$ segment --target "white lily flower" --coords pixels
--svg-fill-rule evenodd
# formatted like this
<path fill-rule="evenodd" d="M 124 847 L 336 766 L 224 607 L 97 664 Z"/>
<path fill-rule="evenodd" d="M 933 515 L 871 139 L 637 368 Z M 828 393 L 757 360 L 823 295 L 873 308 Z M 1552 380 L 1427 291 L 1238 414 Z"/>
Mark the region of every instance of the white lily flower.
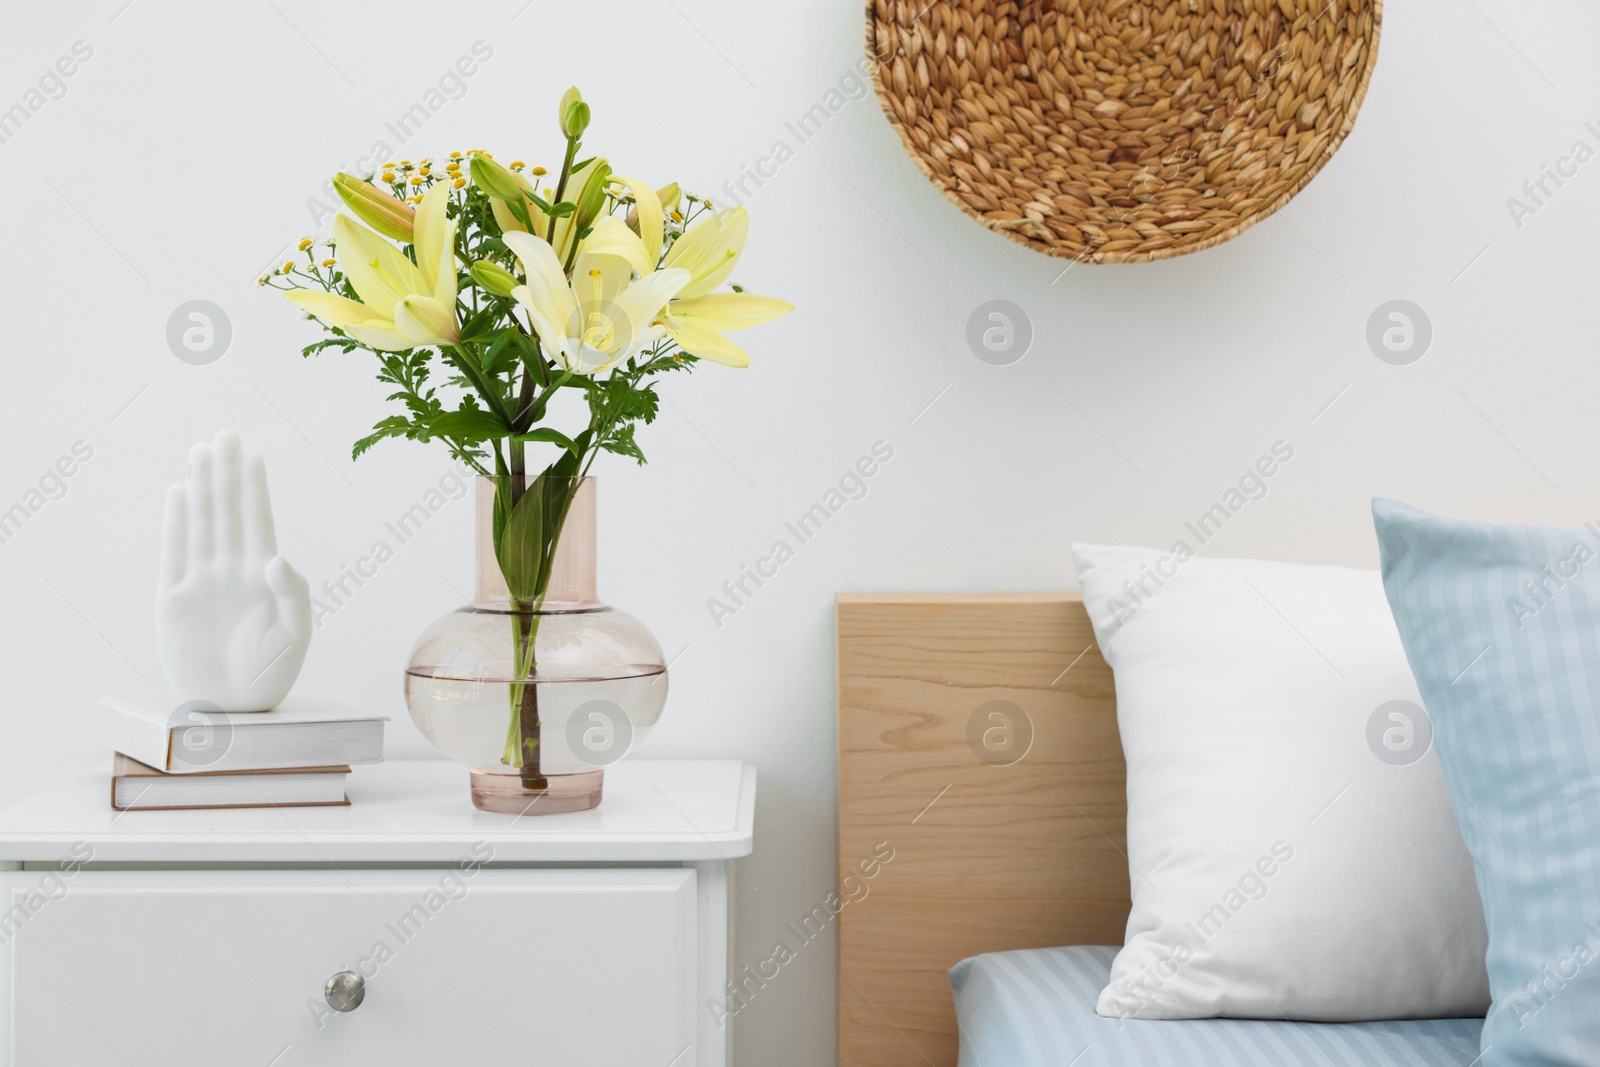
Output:
<path fill-rule="evenodd" d="M 639 238 L 617 219 L 602 220 L 580 249 L 570 281 L 550 244 L 526 233 L 506 232 L 502 238 L 524 265 L 526 282 L 512 290 L 512 296 L 525 308 L 546 358 L 569 371 L 588 376 L 599 374 L 639 354 L 666 334 L 658 320 L 667 303 L 691 282 L 689 272 L 680 268 L 650 271 Z M 635 281 L 633 274 L 637 268 L 643 275 Z"/>

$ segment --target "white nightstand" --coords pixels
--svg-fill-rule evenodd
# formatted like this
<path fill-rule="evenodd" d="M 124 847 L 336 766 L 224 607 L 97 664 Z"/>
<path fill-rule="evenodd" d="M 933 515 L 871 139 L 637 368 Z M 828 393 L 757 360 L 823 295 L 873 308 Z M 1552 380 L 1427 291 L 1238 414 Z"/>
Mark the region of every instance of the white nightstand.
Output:
<path fill-rule="evenodd" d="M 723 1067 L 731 1061 L 728 1032 L 714 1007 L 726 1000 L 734 862 L 752 851 L 756 771 L 740 762 L 624 762 L 607 770 L 604 803 L 594 812 L 513 818 L 474 811 L 465 770 L 445 762 L 396 762 L 356 768 L 349 782 L 350 807 L 117 813 L 109 808 L 109 770 L 83 774 L 0 812 L 0 1003 L 7 1026 L 0 1050 L 2 1067 L 192 1065 L 242 1067 L 493 1064 Z M 333 1011 L 323 988 L 340 971 L 364 999 L 350 1011 Z"/>

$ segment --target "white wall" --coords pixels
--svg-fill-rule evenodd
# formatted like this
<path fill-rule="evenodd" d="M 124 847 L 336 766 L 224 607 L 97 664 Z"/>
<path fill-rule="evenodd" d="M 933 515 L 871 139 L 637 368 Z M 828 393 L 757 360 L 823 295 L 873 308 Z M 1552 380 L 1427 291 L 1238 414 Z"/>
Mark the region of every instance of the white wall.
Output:
<path fill-rule="evenodd" d="M 745 336 L 756 356 L 744 373 L 711 366 L 668 385 L 665 415 L 643 435 L 651 466 L 608 465 L 602 485 L 602 593 L 647 620 L 675 660 L 672 699 L 649 756 L 742 757 L 761 766 L 758 848 L 741 903 L 739 962 L 755 962 L 830 890 L 834 866 L 833 596 L 837 591 L 1069 588 L 1071 538 L 1167 545 L 1279 439 L 1295 456 L 1206 552 L 1357 564 L 1376 560 L 1366 504 L 1375 493 L 1476 517 L 1575 524 L 1596 518 L 1595 234 L 1600 162 L 1589 163 L 1519 228 L 1505 202 L 1580 139 L 1599 150 L 1600 70 L 1592 61 L 1600 17 L 1594 4 L 1392 0 L 1364 116 L 1340 155 L 1286 211 L 1219 249 L 1151 266 L 1063 268 L 972 225 L 918 176 L 870 96 L 848 103 L 805 145 L 785 127 L 844 79 L 862 50 L 861 1 L 620 0 L 602 5 L 532 2 L 338 4 L 283 0 L 227 4 L 100 0 L 92 4 L 7 5 L 0 40 L 0 109 L 81 40 L 94 54 L 0 151 L 0 295 L 6 338 L 1 510 L 81 439 L 94 456 L 0 551 L 8 686 L 0 708 L 0 800 L 10 801 L 87 758 L 66 725 L 74 709 L 159 671 L 150 626 L 161 493 L 184 472 L 184 446 L 231 424 L 268 457 L 283 550 L 317 584 L 362 554 L 447 468 L 441 451 L 393 443 L 352 464 L 348 445 L 383 409 L 365 358 L 299 358 L 315 331 L 252 280 L 311 226 L 306 200 L 379 138 L 410 159 L 478 146 L 531 161 L 551 157 L 553 102 L 574 81 L 595 105 L 591 142 L 625 172 L 722 196 L 722 184 L 785 139 L 795 154 L 750 201 L 753 238 L 736 280 L 799 306 L 790 318 Z M 449 506 L 316 634 L 302 684 L 391 713 L 396 755 L 423 751 L 400 703 L 399 671 L 414 635 L 471 580 L 468 507 Z M 833 1062 L 833 946 L 812 943 L 737 1018 L 746 1063 L 813 1066 Z M 715 626 L 707 603 L 879 440 L 894 450 L 863 498 L 850 503 L 737 613 Z M 1008 368 L 980 363 L 963 339 L 971 310 L 997 296 L 1024 307 L 1037 334 L 1030 355 Z M 1363 340 L 1369 313 L 1395 297 L 1421 304 L 1434 324 L 1433 349 L 1411 367 L 1380 363 Z M 235 332 L 225 359 L 204 368 L 180 363 L 164 342 L 168 314 L 195 297 L 222 305 Z M 494 55 L 403 147 L 383 130 L 480 39 Z"/>

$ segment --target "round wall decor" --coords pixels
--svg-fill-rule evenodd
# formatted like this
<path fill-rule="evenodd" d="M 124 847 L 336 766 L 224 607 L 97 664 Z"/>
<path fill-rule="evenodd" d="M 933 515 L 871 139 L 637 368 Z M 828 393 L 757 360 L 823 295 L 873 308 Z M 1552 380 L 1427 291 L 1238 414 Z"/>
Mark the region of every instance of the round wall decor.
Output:
<path fill-rule="evenodd" d="M 868 0 L 868 57 L 880 102 L 917 166 L 947 198 L 985 226 L 1046 255 L 1097 263 L 1131 263 L 1171 257 L 1222 243 L 1280 208 L 1316 175 L 1353 127 L 1378 52 L 1381 0 Z"/>

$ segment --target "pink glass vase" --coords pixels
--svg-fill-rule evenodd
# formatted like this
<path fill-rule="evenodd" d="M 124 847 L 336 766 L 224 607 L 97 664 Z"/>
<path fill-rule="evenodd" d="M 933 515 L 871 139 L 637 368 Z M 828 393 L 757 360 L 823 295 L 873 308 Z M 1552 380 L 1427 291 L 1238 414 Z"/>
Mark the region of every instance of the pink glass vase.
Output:
<path fill-rule="evenodd" d="M 479 477 L 476 488 L 476 591 L 472 602 L 438 619 L 422 633 L 412 651 L 405 675 L 406 702 L 413 721 L 436 749 L 470 769 L 472 802 L 482 810 L 514 814 L 566 812 L 596 807 L 601 801 L 604 768 L 626 754 L 657 723 L 667 695 L 667 672 L 661 648 L 649 630 L 635 618 L 600 602 L 596 590 L 596 494 L 594 478 L 556 480 L 530 476 L 519 479 Z M 537 522 L 510 521 L 525 494 L 535 494 Z"/>

